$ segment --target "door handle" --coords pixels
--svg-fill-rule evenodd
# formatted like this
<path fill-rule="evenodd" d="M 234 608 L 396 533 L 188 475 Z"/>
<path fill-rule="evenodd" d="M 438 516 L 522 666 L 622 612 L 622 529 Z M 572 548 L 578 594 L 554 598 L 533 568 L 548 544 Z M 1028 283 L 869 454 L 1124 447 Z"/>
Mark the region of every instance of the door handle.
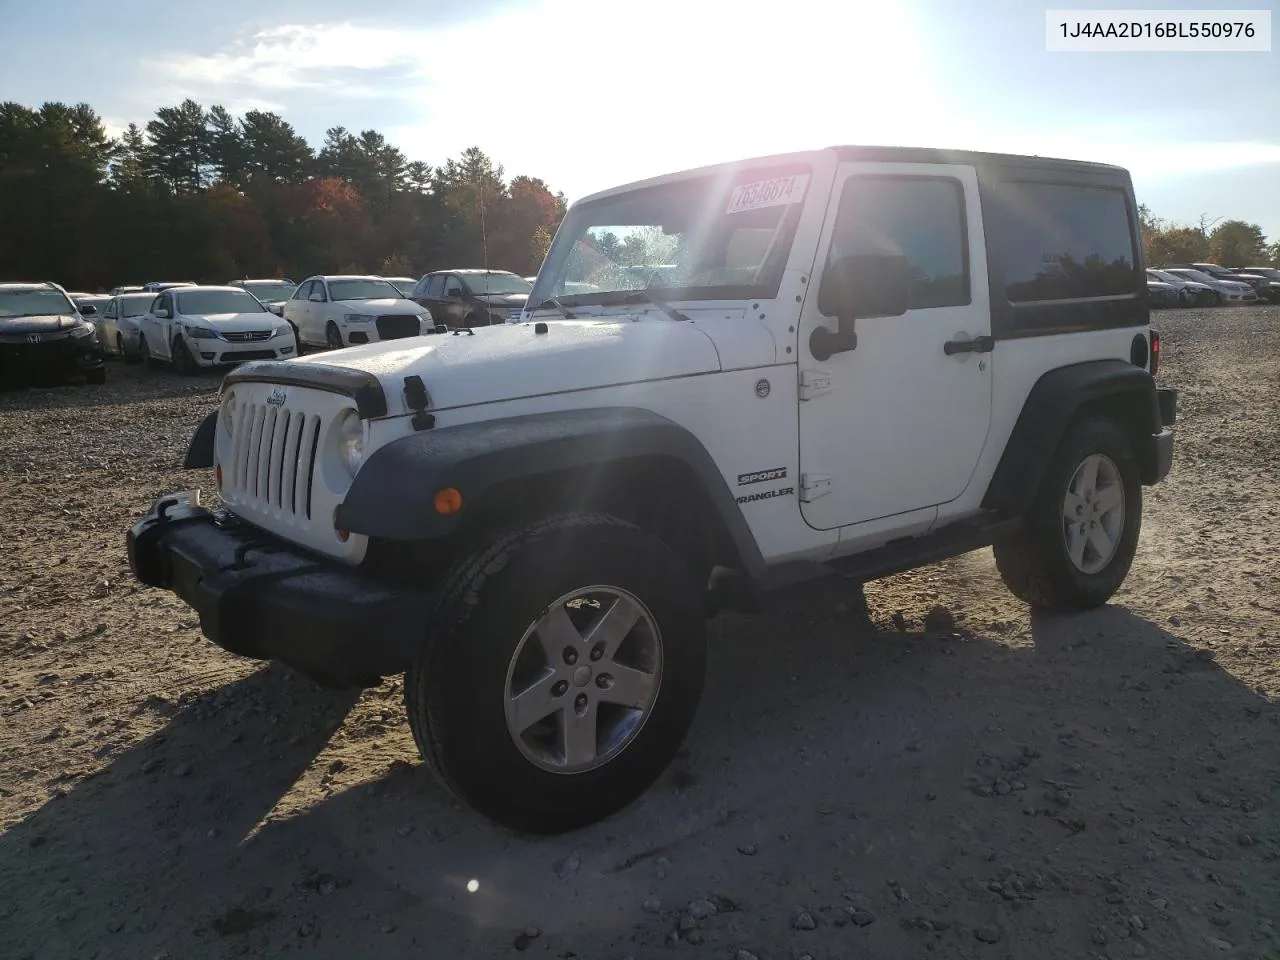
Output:
<path fill-rule="evenodd" d="M 950 340 L 944 343 L 944 353 L 949 356 L 964 353 L 990 353 L 994 347 L 994 340 L 992 336 L 984 335 L 966 340 Z"/>

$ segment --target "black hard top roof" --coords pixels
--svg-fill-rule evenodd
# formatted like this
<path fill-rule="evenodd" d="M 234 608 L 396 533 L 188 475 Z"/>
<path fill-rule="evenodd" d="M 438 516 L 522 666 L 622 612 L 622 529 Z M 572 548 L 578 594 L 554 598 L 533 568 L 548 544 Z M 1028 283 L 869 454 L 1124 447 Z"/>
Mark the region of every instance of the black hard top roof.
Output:
<path fill-rule="evenodd" d="M 837 154 L 841 160 L 850 161 L 946 164 L 965 164 L 977 167 L 1038 167 L 1127 174 L 1126 169 L 1114 165 L 1058 158 L 935 148 L 845 145 L 829 147 Z"/>

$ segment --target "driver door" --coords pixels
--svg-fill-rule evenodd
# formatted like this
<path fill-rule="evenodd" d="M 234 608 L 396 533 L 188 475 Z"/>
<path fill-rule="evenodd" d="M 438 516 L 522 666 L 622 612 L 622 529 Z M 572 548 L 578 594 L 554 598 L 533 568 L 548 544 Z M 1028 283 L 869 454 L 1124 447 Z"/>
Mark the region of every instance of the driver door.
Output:
<path fill-rule="evenodd" d="M 450 274 L 445 277 L 441 304 L 448 326 L 452 328 L 462 327 L 467 312 L 466 289 L 462 281 L 458 276 Z"/>
<path fill-rule="evenodd" d="M 993 357 L 985 249 L 976 173 L 971 166 L 934 164 L 885 164 L 850 162 L 838 168 L 816 266 L 823 271 L 836 260 L 864 255 L 902 255 L 908 271 L 906 312 L 895 316 L 858 316 L 854 323 L 857 344 L 820 361 L 810 349 L 810 334 L 819 325 L 834 331 L 837 320 L 821 314 L 814 284 L 802 308 L 799 342 L 801 506 L 807 524 L 825 530 L 899 516 L 903 525 L 932 522 L 939 507 L 965 493 L 986 442 L 990 423 Z"/>

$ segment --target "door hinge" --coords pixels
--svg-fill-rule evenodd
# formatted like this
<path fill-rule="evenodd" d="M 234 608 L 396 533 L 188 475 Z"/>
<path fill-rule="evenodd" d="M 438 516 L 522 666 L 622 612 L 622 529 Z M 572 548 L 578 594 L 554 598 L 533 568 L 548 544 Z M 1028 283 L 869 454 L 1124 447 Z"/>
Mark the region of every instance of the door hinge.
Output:
<path fill-rule="evenodd" d="M 823 473 L 807 473 L 801 475 L 800 488 L 800 501 L 805 502 L 810 502 L 831 492 L 831 475 Z"/>
<path fill-rule="evenodd" d="M 832 387 L 831 374 L 821 371 L 810 370 L 801 372 L 799 388 L 799 399 L 806 400 L 830 391 Z"/>

